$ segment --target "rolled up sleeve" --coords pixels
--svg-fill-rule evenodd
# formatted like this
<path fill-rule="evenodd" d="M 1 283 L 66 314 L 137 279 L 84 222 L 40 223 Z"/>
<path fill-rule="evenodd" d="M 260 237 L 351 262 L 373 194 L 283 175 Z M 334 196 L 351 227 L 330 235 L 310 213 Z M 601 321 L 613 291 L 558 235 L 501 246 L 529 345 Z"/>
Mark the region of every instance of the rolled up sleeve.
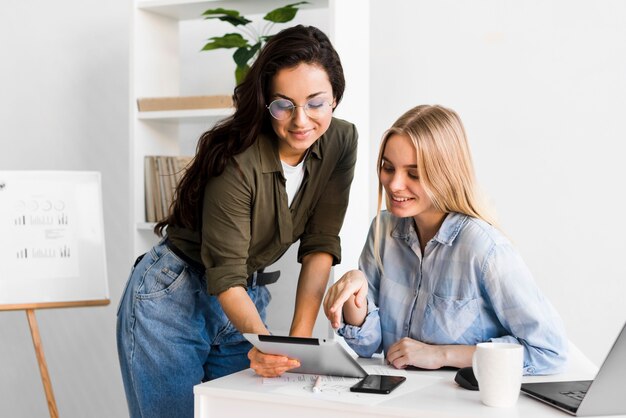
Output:
<path fill-rule="evenodd" d="M 372 301 L 368 299 L 368 311 L 364 323 L 360 326 L 345 324 L 337 330 L 337 334 L 343 337 L 347 344 L 361 357 L 370 357 L 375 353 L 382 352 L 382 344 L 379 311 Z"/>
<path fill-rule="evenodd" d="M 222 175 L 209 180 L 205 188 L 203 207 L 203 219 L 201 257 L 206 269 L 207 284 L 209 293 L 213 295 L 218 294 L 234 286 L 247 286 L 247 264 L 250 242 L 250 212 L 252 191 L 245 180 L 241 171 L 233 164 L 229 164 Z"/>

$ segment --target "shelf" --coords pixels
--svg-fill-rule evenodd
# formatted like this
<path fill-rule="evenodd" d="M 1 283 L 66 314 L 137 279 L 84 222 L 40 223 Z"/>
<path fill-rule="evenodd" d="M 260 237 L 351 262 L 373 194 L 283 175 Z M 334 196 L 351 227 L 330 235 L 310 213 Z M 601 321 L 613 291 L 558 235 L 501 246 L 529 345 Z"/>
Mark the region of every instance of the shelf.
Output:
<path fill-rule="evenodd" d="M 138 222 L 136 225 L 136 229 L 139 231 L 148 231 L 152 232 L 156 224 L 157 223 L 151 222 Z"/>
<path fill-rule="evenodd" d="M 178 20 L 200 19 L 204 11 L 211 8 L 221 8 L 238 10 L 242 15 L 265 13 L 269 11 L 289 4 L 288 0 L 211 0 L 141 0 L 137 2 L 137 7 L 140 9 L 153 12 L 157 14 Z M 320 9 L 328 7 L 328 0 L 308 0 L 310 4 L 301 5 L 301 10 L 312 9 Z"/>
<path fill-rule="evenodd" d="M 208 119 L 215 119 L 228 117 L 233 114 L 235 108 L 215 108 L 213 109 L 203 109 L 183 110 L 161 111 L 138 112 L 137 115 L 138 119 L 143 120 L 154 120 L 177 123 L 178 122 L 204 122 Z"/>

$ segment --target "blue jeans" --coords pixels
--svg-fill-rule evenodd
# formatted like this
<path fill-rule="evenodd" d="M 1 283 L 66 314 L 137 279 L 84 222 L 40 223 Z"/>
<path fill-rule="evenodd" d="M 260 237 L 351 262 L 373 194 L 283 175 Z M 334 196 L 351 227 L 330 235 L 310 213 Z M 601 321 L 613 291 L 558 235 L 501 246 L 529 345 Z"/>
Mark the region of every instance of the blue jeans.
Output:
<path fill-rule="evenodd" d="M 150 249 L 133 268 L 119 305 L 117 323 L 117 346 L 123 381 L 131 417 L 174 417 L 178 418 L 193 417 L 194 411 L 193 385 L 248 368 L 249 364 L 247 354 L 251 346 L 229 321 L 216 297 L 208 294 L 204 274 L 185 263 L 162 242 Z M 264 321 L 266 307 L 271 297 L 265 286 L 248 287 L 248 293 Z"/>

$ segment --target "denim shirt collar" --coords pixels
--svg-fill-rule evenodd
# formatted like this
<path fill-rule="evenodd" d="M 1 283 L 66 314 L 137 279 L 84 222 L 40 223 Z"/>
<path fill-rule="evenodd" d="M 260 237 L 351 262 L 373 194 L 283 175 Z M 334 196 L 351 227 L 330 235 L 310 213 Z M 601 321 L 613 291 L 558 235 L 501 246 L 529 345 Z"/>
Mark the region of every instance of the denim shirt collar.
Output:
<path fill-rule="evenodd" d="M 444 245 L 451 246 L 454 241 L 465 224 L 469 218 L 467 215 L 458 213 L 449 213 L 444 220 L 444 221 L 439 230 L 433 239 Z"/>
<path fill-rule="evenodd" d="M 468 220 L 469 216 L 458 213 L 449 213 L 444 220 L 439 230 L 433 239 L 434 240 L 446 246 L 451 246 L 461 230 L 463 226 Z M 405 241 L 410 245 L 413 243 L 418 241 L 417 233 L 414 221 L 412 217 L 398 219 L 398 221 L 391 234 L 391 236 Z"/>

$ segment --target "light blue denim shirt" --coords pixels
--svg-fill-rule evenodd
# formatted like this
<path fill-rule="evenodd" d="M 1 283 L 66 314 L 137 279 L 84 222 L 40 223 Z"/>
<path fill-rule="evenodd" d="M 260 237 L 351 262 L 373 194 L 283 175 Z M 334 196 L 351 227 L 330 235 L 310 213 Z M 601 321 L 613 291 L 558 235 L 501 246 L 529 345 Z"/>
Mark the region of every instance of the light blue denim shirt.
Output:
<path fill-rule="evenodd" d="M 369 357 L 376 352 L 387 351 L 392 344 L 405 337 L 436 345 L 452 344 L 473 345 L 485 341 L 518 343 L 524 346 L 524 374 L 547 374 L 562 371 L 566 363 L 568 344 L 562 321 L 556 311 L 537 286 L 529 270 L 509 240 L 499 231 L 484 221 L 457 213 L 448 214 L 436 236 L 426 244 L 423 257 L 413 218 L 398 218 L 383 210 L 380 221 L 380 252 L 384 273 L 380 271 L 374 257 L 374 221 L 360 258 L 359 267 L 367 276 L 369 283 L 367 317 L 361 327 L 344 324 L 338 331 L 359 356 Z"/>

